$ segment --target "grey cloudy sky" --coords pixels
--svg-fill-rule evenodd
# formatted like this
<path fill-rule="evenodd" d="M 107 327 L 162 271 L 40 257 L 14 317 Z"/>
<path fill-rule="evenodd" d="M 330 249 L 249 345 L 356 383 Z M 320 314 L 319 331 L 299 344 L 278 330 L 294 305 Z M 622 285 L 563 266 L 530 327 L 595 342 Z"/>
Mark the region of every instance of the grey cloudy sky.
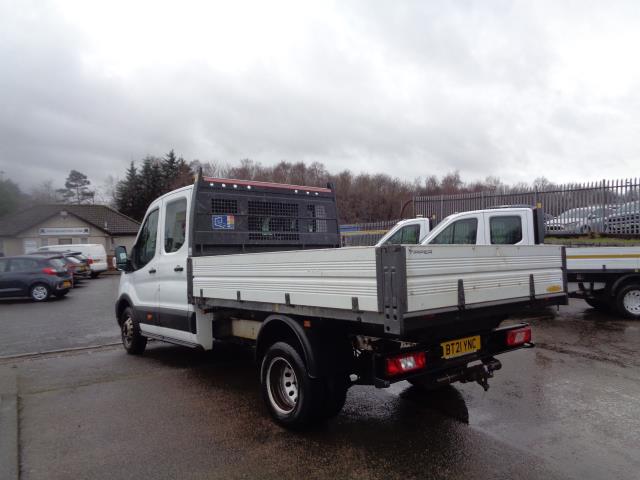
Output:
<path fill-rule="evenodd" d="M 636 1 L 371 1 L 176 1 L 0 0 L 0 169 L 26 189 L 49 178 L 60 184 L 72 167 L 84 172 L 98 185 L 107 175 L 121 176 L 129 161 L 151 154 L 160 155 L 173 148 L 188 160 L 231 162 L 248 157 L 266 164 L 283 160 L 321 161 L 331 170 L 382 172 L 407 178 L 445 173 L 457 168 L 466 180 L 495 175 L 508 182 L 529 181 L 540 175 L 559 182 L 637 176 L 640 163 L 640 64 L 637 51 L 640 41 L 640 3 Z"/>

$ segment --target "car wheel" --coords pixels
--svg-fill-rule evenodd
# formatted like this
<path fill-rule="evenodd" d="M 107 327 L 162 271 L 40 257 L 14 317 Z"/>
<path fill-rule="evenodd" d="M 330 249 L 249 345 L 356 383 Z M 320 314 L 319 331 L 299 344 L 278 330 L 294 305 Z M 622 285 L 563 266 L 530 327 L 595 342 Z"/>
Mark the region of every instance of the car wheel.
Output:
<path fill-rule="evenodd" d="M 640 284 L 632 284 L 624 287 L 619 291 L 616 297 L 616 304 L 619 312 L 625 317 L 633 319 L 640 319 Z"/>
<path fill-rule="evenodd" d="M 69 290 L 67 289 L 63 290 L 58 291 L 54 294 L 57 298 L 61 298 L 65 296 L 69 293 Z"/>
<path fill-rule="evenodd" d="M 607 311 L 611 309 L 611 304 L 605 300 L 601 299 L 591 298 L 584 298 L 585 302 L 590 306 L 595 309 L 601 311 Z"/>
<path fill-rule="evenodd" d="M 91 272 L 90 276 L 91 276 L 92 279 L 95 279 L 99 277 L 100 273 L 101 272 Z"/>
<path fill-rule="evenodd" d="M 123 345 L 127 353 L 134 355 L 139 355 L 144 352 L 147 344 L 147 338 L 142 335 L 140 331 L 139 324 L 135 319 L 131 308 L 127 307 L 123 312 L 121 318 L 121 336 Z"/>
<path fill-rule="evenodd" d="M 324 397 L 322 385 L 320 380 L 309 377 L 306 366 L 298 352 L 290 344 L 283 342 L 277 342 L 268 349 L 261 362 L 261 386 L 263 398 L 273 419 L 280 425 L 293 430 L 299 430 L 309 426 L 313 421 L 324 418 L 322 406 Z"/>
<path fill-rule="evenodd" d="M 34 284 L 30 289 L 29 294 L 31 299 L 36 302 L 40 302 L 45 301 L 49 298 L 51 293 L 50 289 L 47 285 L 43 284 Z"/>

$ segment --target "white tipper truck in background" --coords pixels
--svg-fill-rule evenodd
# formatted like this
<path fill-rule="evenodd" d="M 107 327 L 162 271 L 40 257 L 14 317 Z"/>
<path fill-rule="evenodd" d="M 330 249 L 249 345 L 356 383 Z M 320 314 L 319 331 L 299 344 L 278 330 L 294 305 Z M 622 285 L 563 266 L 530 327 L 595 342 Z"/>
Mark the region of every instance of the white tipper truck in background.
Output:
<path fill-rule="evenodd" d="M 339 414 L 349 387 L 356 384 L 383 387 L 405 379 L 425 389 L 435 389 L 456 381 L 474 381 L 488 389 L 488 379 L 502 366 L 496 355 L 533 346 L 529 324 L 502 322 L 512 315 L 520 316 L 526 308 L 567 303 L 564 247 L 539 245 L 395 245 L 341 248 L 334 189 L 204 177 L 199 173 L 194 184 L 163 195 L 150 205 L 129 256 L 123 246 L 116 249 L 117 268 L 122 271 L 115 312 L 125 349 L 132 354 L 142 354 L 149 338 L 210 351 L 219 342 L 235 342 L 254 346 L 263 398 L 274 421 L 288 428 L 300 428 Z"/>
<path fill-rule="evenodd" d="M 566 253 L 568 284 L 568 292 L 571 297 L 582 298 L 595 309 L 612 311 L 631 319 L 640 319 L 640 247 L 566 247 Z M 532 245 L 544 243 L 544 227 L 539 209 L 524 207 L 501 207 L 453 214 L 444 219 L 424 238 L 418 244 L 425 245 L 460 244 L 467 245 L 490 245 L 497 244 Z M 393 230 L 396 237 L 402 236 L 405 230 L 422 228 L 424 218 L 417 218 L 402 221 L 395 226 Z M 379 246 L 385 245 L 391 241 L 390 236 L 384 236 L 388 238 L 380 241 Z"/>

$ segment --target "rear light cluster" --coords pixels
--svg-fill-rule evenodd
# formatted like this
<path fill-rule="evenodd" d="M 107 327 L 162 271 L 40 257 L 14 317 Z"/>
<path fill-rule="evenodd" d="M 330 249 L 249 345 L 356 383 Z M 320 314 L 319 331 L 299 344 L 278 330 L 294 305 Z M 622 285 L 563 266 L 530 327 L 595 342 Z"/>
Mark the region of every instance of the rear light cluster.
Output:
<path fill-rule="evenodd" d="M 411 352 L 386 358 L 385 363 L 385 371 L 387 376 L 395 376 L 411 372 L 425 368 L 426 364 L 426 357 L 425 352 Z"/>
<path fill-rule="evenodd" d="M 87 260 L 87 264 L 90 265 L 94 263 L 93 259 L 92 258 L 88 258 Z"/>
<path fill-rule="evenodd" d="M 506 344 L 509 346 L 515 346 L 520 345 L 531 342 L 532 336 L 531 329 L 528 325 L 527 327 L 520 328 L 508 331 L 506 337 Z"/>
<path fill-rule="evenodd" d="M 46 267 L 42 269 L 42 273 L 46 274 L 47 275 L 54 275 L 54 276 L 58 274 L 58 271 L 54 268 L 50 267 Z"/>

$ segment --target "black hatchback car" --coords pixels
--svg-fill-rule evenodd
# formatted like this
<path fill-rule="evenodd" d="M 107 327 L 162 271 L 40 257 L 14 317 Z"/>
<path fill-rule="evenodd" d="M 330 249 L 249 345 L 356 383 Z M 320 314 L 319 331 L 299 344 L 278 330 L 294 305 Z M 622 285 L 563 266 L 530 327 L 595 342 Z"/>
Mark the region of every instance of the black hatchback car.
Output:
<path fill-rule="evenodd" d="M 53 295 L 61 297 L 67 294 L 72 287 L 73 283 L 72 277 L 66 268 L 64 259 L 60 256 L 55 258 L 50 255 L 25 255 L 21 256 L 7 257 L 0 258 L 0 297 L 29 297 L 36 302 L 45 301 Z"/>

